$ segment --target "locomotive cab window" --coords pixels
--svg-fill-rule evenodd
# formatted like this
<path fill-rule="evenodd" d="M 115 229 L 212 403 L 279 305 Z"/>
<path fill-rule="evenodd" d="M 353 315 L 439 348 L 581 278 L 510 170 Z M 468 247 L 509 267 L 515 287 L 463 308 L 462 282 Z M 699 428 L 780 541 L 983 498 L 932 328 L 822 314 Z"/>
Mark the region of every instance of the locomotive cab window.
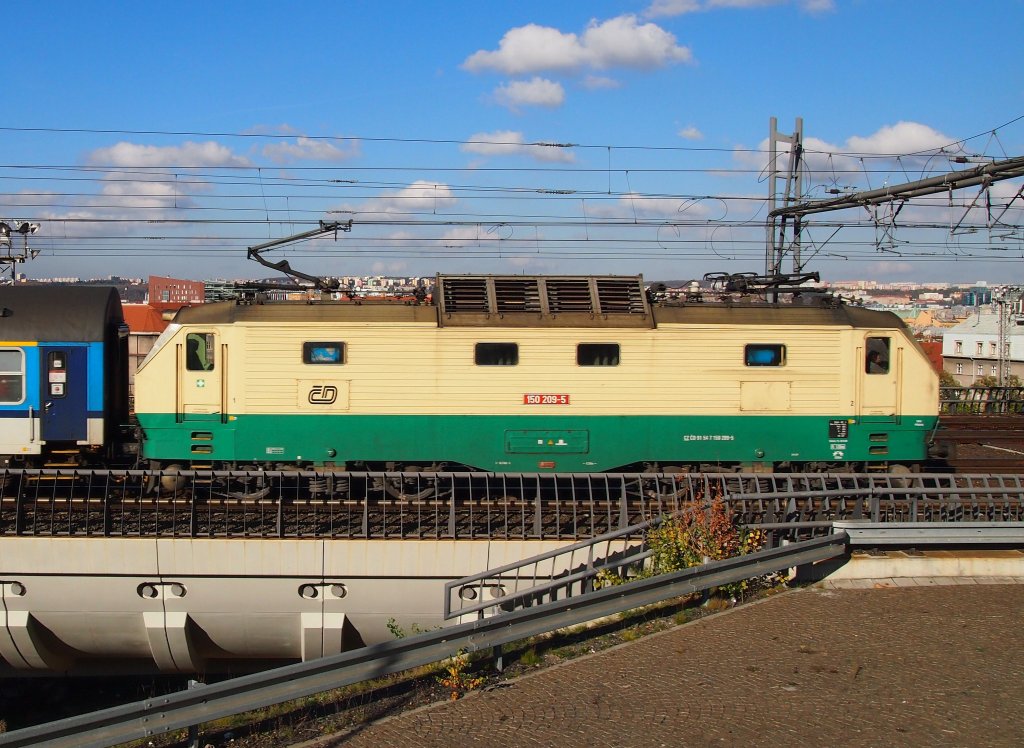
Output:
<path fill-rule="evenodd" d="M 610 344 L 602 343 L 596 344 L 582 343 L 577 346 L 577 365 L 582 366 L 618 366 L 620 361 L 620 344 Z"/>
<path fill-rule="evenodd" d="M 746 366 L 784 366 L 786 358 L 786 347 L 782 344 L 748 344 L 745 346 L 744 359 Z"/>
<path fill-rule="evenodd" d="M 475 348 L 475 364 L 481 366 L 514 366 L 519 364 L 518 343 L 476 343 Z"/>
<path fill-rule="evenodd" d="M 866 374 L 888 374 L 890 365 L 890 338 L 886 337 L 868 337 L 866 343 L 865 370 Z"/>
<path fill-rule="evenodd" d="M 307 364 L 334 364 L 339 365 L 345 363 L 345 344 L 342 342 L 303 342 L 303 362 Z"/>
<path fill-rule="evenodd" d="M 24 397 L 24 352 L 19 349 L 0 350 L 0 404 L 8 404 L 21 402 Z"/>
<path fill-rule="evenodd" d="M 186 368 L 190 371 L 212 371 L 214 367 L 214 353 L 215 337 L 213 333 L 189 333 L 186 337 Z"/>

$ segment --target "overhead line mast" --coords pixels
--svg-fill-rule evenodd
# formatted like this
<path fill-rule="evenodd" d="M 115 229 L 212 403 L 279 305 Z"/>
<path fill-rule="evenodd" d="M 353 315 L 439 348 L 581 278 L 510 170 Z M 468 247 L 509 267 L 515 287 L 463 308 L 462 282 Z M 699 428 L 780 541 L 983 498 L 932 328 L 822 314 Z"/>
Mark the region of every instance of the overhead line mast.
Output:
<path fill-rule="evenodd" d="M 852 193 L 834 198 L 801 202 L 802 140 L 803 120 L 797 117 L 795 131 L 791 136 L 778 133 L 775 117 L 770 119 L 769 187 L 768 240 L 765 266 L 769 275 L 781 273 L 784 255 L 791 254 L 794 273 L 802 273 L 805 264 L 801 256 L 803 217 L 811 214 L 859 207 L 863 208 L 981 185 L 984 192 L 995 182 L 1024 176 L 1024 157 L 1010 158 L 899 185 L 889 185 L 882 188 Z M 787 144 L 790 158 L 784 173 L 778 166 L 780 144 Z M 1024 197 L 1024 187 L 1009 202 Z M 780 197 L 778 184 L 784 182 Z M 958 162 L 966 163 L 968 159 L 961 157 Z"/>

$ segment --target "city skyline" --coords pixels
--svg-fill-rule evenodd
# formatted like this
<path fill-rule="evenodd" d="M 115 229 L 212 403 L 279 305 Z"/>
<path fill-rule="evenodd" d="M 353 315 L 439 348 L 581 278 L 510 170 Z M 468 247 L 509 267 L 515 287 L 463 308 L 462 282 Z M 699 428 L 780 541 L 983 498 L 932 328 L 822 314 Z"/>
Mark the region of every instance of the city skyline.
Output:
<path fill-rule="evenodd" d="M 318 275 L 474 273 L 641 274 L 650 279 L 699 278 L 708 271 L 764 271 L 769 118 L 789 134 L 803 118 L 802 199 L 811 200 L 922 179 L 1024 154 L 1024 78 L 1008 46 L 986 50 L 986 63 L 1001 74 L 984 77 L 947 49 L 950 28 L 1016 27 L 1024 20 L 1024 3 L 903 3 L 887 7 L 839 0 L 622 0 L 583 4 L 491 3 L 304 4 L 292 9 L 269 3 L 132 7 L 130 12 L 99 11 L 69 2 L 44 2 L 19 11 L 19 29 L 6 46 L 8 108 L 0 122 L 0 220 L 39 223 L 27 242 L 38 257 L 16 268 L 32 277 L 154 273 L 195 279 L 264 277 L 267 270 L 246 259 L 249 246 L 310 230 L 321 221 L 352 222 L 352 229 L 276 249 L 266 257 Z M 824 281 L 853 276 L 882 280 L 985 278 L 1024 283 L 1024 202 L 1020 178 L 945 194 L 807 217 L 804 256 Z M 902 29 L 880 52 L 869 52 L 883 27 Z M 780 50 L 779 38 L 798 39 L 790 52 Z M 13 236 L 11 252 L 22 250 L 22 237 Z"/>

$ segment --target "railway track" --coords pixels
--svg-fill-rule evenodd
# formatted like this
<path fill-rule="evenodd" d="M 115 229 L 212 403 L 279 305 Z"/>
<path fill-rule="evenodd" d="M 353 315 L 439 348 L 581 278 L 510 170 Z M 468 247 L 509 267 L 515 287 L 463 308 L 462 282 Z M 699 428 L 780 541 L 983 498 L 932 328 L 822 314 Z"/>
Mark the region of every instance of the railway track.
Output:
<path fill-rule="evenodd" d="M 934 439 L 936 450 L 941 456 L 930 465 L 931 470 L 965 473 L 1024 473 L 1024 413 L 1010 414 L 942 414 Z"/>
<path fill-rule="evenodd" d="M 4 486 L 0 507 L 0 536 L 210 538 L 418 539 L 422 540 L 475 539 L 508 540 L 589 538 L 643 522 L 696 501 L 721 500 L 741 523 L 779 526 L 794 523 L 827 523 L 836 519 L 941 520 L 974 519 L 987 520 L 1024 519 L 1024 475 L 887 474 L 587 474 L 369 473 L 184 471 L 168 474 L 150 471 L 12 470 L 0 473 Z M 171 490 L 153 490 L 163 480 Z"/>

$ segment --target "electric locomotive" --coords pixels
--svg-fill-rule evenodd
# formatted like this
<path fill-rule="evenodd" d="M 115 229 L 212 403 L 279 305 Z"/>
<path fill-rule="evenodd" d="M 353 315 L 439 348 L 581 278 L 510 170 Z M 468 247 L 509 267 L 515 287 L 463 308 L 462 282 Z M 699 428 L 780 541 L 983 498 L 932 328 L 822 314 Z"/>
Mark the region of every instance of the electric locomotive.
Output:
<path fill-rule="evenodd" d="M 141 454 L 153 466 L 281 467 L 293 465 L 342 469 L 475 470 L 510 472 L 593 472 L 617 470 L 906 470 L 923 461 L 938 417 L 938 378 L 920 347 L 896 315 L 842 304 L 828 297 L 795 295 L 788 303 L 762 299 L 654 301 L 639 276 L 438 276 L 432 306 L 344 302 L 207 304 L 180 311 L 135 375 L 135 407 L 142 434 Z"/>

